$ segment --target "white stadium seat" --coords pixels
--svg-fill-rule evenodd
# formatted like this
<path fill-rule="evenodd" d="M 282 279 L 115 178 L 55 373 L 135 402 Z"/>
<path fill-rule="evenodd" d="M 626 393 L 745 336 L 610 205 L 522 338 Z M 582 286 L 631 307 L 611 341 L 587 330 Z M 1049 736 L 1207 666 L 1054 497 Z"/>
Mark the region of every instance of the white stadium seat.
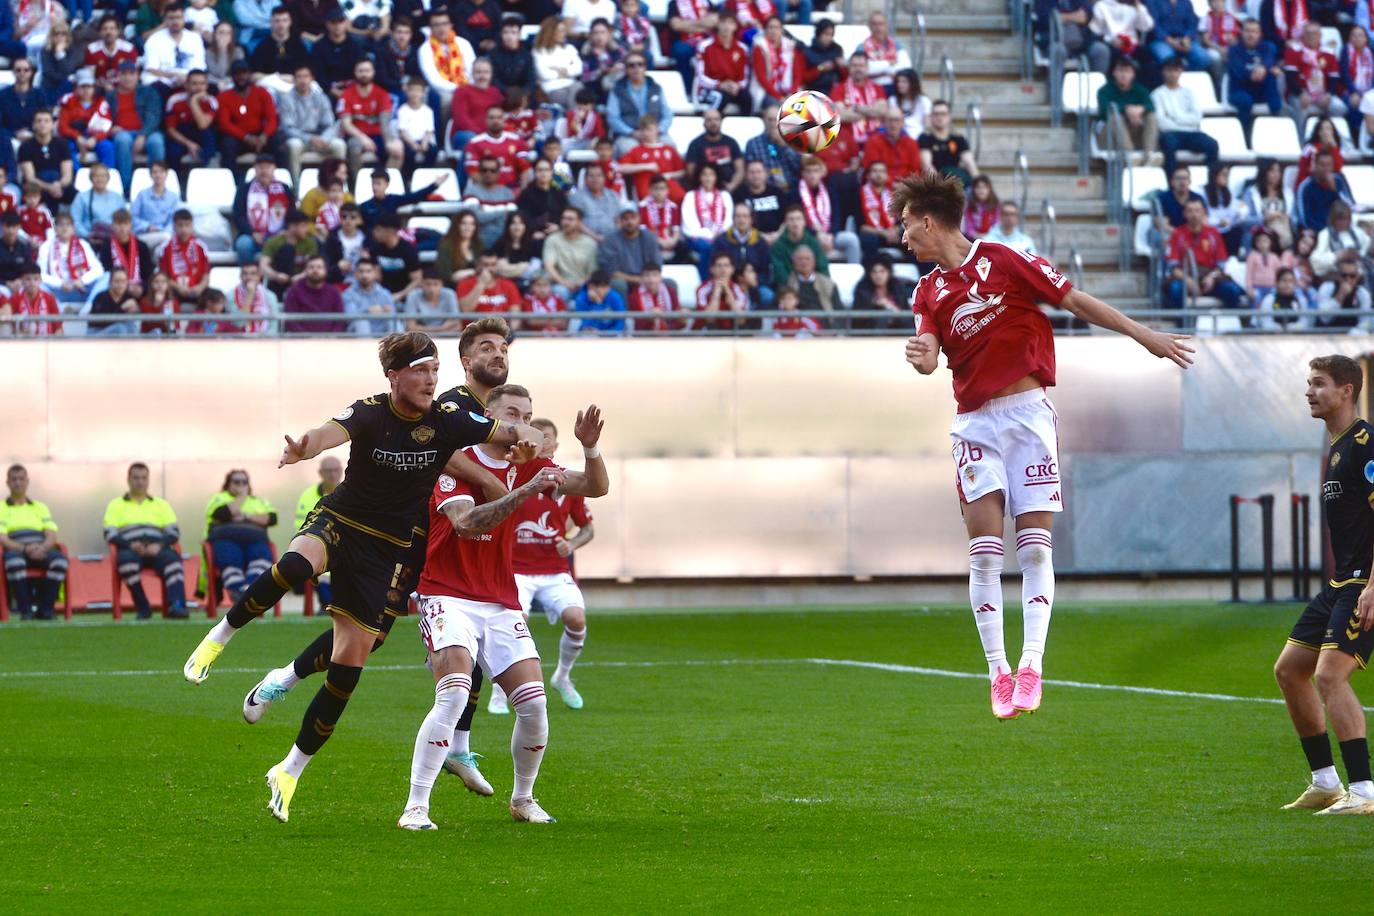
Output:
<path fill-rule="evenodd" d="M 867 24 L 838 24 L 835 29 L 834 41 L 843 48 L 846 58 L 861 48 L 864 42 L 871 36 Z"/>
<path fill-rule="evenodd" d="M 229 169 L 219 168 L 199 167 L 190 171 L 187 184 L 185 199 L 189 206 L 200 206 L 218 208 L 232 207 L 236 192 L 233 174 Z"/>
<path fill-rule="evenodd" d="M 815 29 L 815 25 L 808 25 L 790 24 L 785 26 L 787 33 L 795 40 L 804 47 L 809 47 L 812 43 L 814 39 Z"/>
<path fill-rule="evenodd" d="M 1167 187 L 1167 181 L 1162 169 L 1156 166 L 1133 166 L 1125 170 L 1122 183 L 1123 201 L 1137 211 L 1147 211 L 1151 209 L 1150 197 L 1154 192 Z"/>
<path fill-rule="evenodd" d="M 1361 211 L 1374 210 L 1374 166 L 1368 165 L 1346 165 L 1341 172 L 1349 184 L 1352 196 L 1356 203 L 1356 208 Z"/>
<path fill-rule="evenodd" d="M 667 22 L 670 4 L 669 0 L 648 0 L 645 4 L 647 7 L 647 15 L 650 20 L 657 23 Z"/>
<path fill-rule="evenodd" d="M 704 133 L 702 117 L 696 116 L 675 116 L 669 128 L 666 141 L 673 145 L 684 156 L 692 140 Z"/>
<path fill-rule="evenodd" d="M 1105 75 L 1095 72 L 1082 73 L 1075 71 L 1065 72 L 1062 83 L 1062 98 L 1065 112 L 1080 115 L 1086 114 L 1095 115 L 1097 110 L 1097 92 L 1105 83 Z"/>
<path fill-rule="evenodd" d="M 136 199 L 139 193 L 153 185 L 149 169 L 145 167 L 136 169 L 132 176 L 129 196 L 131 200 Z M 182 197 L 180 179 L 175 171 L 169 170 L 167 177 L 167 188 L 180 197 Z"/>
<path fill-rule="evenodd" d="M 1230 162 L 1253 162 L 1254 155 L 1246 144 L 1242 127 L 1239 120 L 1234 117 L 1204 117 L 1201 127 L 1203 132 L 1217 141 L 1221 161 Z"/>
<path fill-rule="evenodd" d="M 1335 56 L 1339 57 L 1342 49 L 1342 40 L 1340 31 L 1337 27 L 1322 27 L 1322 35 L 1320 44 L 1320 48 L 1330 53 Z"/>
<path fill-rule="evenodd" d="M 90 169 L 84 166 L 75 173 L 73 187 L 78 194 L 83 193 L 91 188 Z M 108 189 L 120 194 L 124 192 L 122 177 L 116 170 L 110 168 Z"/>
<path fill-rule="evenodd" d="M 274 178 L 277 180 L 287 184 L 291 184 L 291 176 L 289 170 L 281 167 L 274 168 Z M 244 181 L 248 182 L 254 177 L 255 171 L 255 167 L 250 167 L 244 171 Z"/>
<path fill-rule="evenodd" d="M 919 268 L 914 264 L 903 262 L 893 264 L 893 272 L 894 276 L 916 283 L 920 277 Z"/>
<path fill-rule="evenodd" d="M 446 216 L 412 216 L 406 221 L 407 228 L 412 230 L 429 229 L 441 234 L 447 233 L 451 226 L 451 218 Z"/>
<path fill-rule="evenodd" d="M 700 284 L 700 277 L 696 265 L 664 264 L 662 268 L 663 279 L 674 281 L 677 287 L 679 303 L 682 310 L 689 311 L 695 308 L 695 298 L 697 289 Z"/>
<path fill-rule="evenodd" d="M 760 118 L 756 116 L 750 117 L 728 116 L 723 119 L 722 133 L 735 139 L 742 150 L 749 141 L 763 133 L 763 124 Z"/>
<path fill-rule="evenodd" d="M 1153 252 L 1153 247 L 1151 243 L 1151 231 L 1154 224 L 1152 215 L 1148 213 L 1139 213 L 1136 218 L 1133 236 L 1134 240 L 1134 253 L 1136 257 L 1149 258 Z"/>
<path fill-rule="evenodd" d="M 233 301 L 233 291 L 240 281 L 240 268 L 236 266 L 220 266 L 211 268 L 209 276 L 209 287 L 223 292 L 231 308 Z"/>
<path fill-rule="evenodd" d="M 852 308 L 855 288 L 864 275 L 864 269 L 862 264 L 855 264 L 831 261 L 830 266 L 830 277 L 836 285 L 839 297 L 845 308 Z"/>
<path fill-rule="evenodd" d="M 14 84 L 15 80 L 14 74 L 12 69 L 6 68 L 0 72 L 0 88 L 12 85 Z"/>
<path fill-rule="evenodd" d="M 301 169 L 298 187 L 296 188 L 298 200 L 303 199 L 306 194 L 318 186 L 319 169 L 315 167 Z"/>
<path fill-rule="evenodd" d="M 354 194 L 355 201 L 359 204 L 372 200 L 373 196 L 371 180 L 374 169 L 370 167 L 359 168 L 355 183 Z M 387 171 L 390 177 L 389 192 L 398 194 L 404 192 L 404 183 L 400 169 L 392 168 Z"/>
<path fill-rule="evenodd" d="M 1180 85 L 1190 91 L 1204 116 L 1229 114 L 1233 112 L 1232 108 L 1219 100 L 1210 74 L 1205 71 L 1188 71 L 1181 74 Z"/>
<path fill-rule="evenodd" d="M 674 115 L 688 115 L 697 113 L 698 106 L 689 97 L 687 88 L 680 73 L 675 70 L 654 70 L 648 75 L 662 88 L 665 101 Z"/>
<path fill-rule="evenodd" d="M 1252 131 L 1253 152 L 1258 157 L 1273 158 L 1283 162 L 1294 162 L 1300 158 L 1302 145 L 1299 139 L 1296 126 L 1291 118 L 1283 116 L 1262 116 L 1255 119 Z"/>

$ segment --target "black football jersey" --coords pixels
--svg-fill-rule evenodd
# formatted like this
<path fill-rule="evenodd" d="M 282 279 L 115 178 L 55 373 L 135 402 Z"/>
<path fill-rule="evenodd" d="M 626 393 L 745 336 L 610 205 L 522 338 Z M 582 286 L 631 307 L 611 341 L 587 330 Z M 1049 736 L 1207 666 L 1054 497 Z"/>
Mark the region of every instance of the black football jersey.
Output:
<path fill-rule="evenodd" d="M 1371 425 L 1360 419 L 1332 440 L 1323 482 L 1323 503 L 1334 560 L 1333 585 L 1367 581 L 1370 576 L 1371 558 L 1374 553 L 1374 445 L 1371 441 Z"/>
<path fill-rule="evenodd" d="M 330 420 L 350 435 L 350 453 L 343 482 L 320 501 L 319 506 L 354 527 L 397 544 L 408 547 L 414 527 L 426 516 L 428 499 L 440 474 L 455 450 L 489 441 L 502 424 L 469 407 L 475 399 L 464 387 L 437 396 L 427 414 L 410 417 L 395 407 L 387 393 L 358 400 Z"/>

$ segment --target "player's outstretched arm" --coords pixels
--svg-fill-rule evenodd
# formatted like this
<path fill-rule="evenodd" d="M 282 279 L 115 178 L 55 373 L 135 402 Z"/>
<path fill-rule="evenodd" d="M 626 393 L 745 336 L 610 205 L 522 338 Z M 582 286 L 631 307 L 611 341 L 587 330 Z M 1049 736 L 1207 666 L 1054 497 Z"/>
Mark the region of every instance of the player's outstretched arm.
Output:
<path fill-rule="evenodd" d="M 280 467 L 312 459 L 324 451 L 346 443 L 349 439 L 348 433 L 338 423 L 329 422 L 304 433 L 298 442 L 289 436 L 284 436 L 286 444 L 279 462 Z"/>
<path fill-rule="evenodd" d="M 579 411 L 574 424 L 574 434 L 584 447 L 585 464 L 583 472 L 568 472 L 566 482 L 561 488 L 562 492 L 592 498 L 603 496 L 609 492 L 609 475 L 598 446 L 599 438 L 604 427 L 600 408 L 593 404 L 583 411 Z"/>
<path fill-rule="evenodd" d="M 573 537 L 560 539 L 555 546 L 556 552 L 561 556 L 566 557 L 592 541 L 595 535 L 594 523 L 590 522 L 586 525 L 581 527 Z"/>
<path fill-rule="evenodd" d="M 515 463 L 522 463 L 538 454 L 544 442 L 543 432 L 537 428 L 523 423 L 503 422 L 489 440 L 494 444 L 511 446 L 521 454 L 511 456 Z"/>
<path fill-rule="evenodd" d="M 528 498 L 543 490 L 552 490 L 562 485 L 566 475 L 560 468 L 550 467 L 542 470 L 530 481 L 497 499 L 480 505 L 475 505 L 464 500 L 457 500 L 444 506 L 442 510 L 459 536 L 472 537 L 489 532 L 512 514 L 514 510 Z"/>
<path fill-rule="evenodd" d="M 1108 304 L 1079 289 L 1073 289 L 1060 303 L 1061 307 L 1087 322 L 1124 335 L 1134 340 L 1155 356 L 1169 359 L 1185 370 L 1193 363 L 1194 348 L 1186 343 L 1190 338 L 1186 335 L 1153 330 L 1128 317 Z"/>
<path fill-rule="evenodd" d="M 445 467 L 444 472 L 473 486 L 481 489 L 488 500 L 497 500 L 507 494 L 506 486 L 489 471 L 471 459 L 463 451 L 459 450 L 453 453 Z"/>
<path fill-rule="evenodd" d="M 905 349 L 906 360 L 922 375 L 928 375 L 934 372 L 938 365 L 939 342 L 932 334 L 922 334 L 915 337 L 908 338 Z"/>

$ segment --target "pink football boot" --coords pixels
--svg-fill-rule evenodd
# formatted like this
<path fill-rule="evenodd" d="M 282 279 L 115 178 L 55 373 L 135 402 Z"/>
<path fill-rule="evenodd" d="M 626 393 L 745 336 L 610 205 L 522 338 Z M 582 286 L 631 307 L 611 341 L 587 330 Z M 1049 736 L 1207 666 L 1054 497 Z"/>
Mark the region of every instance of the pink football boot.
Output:
<path fill-rule="evenodd" d="M 1042 682 L 1041 675 L 1032 668 L 1028 666 L 1020 669 L 1016 672 L 1015 688 L 1012 700 L 1012 705 L 1017 712 L 1033 713 L 1037 710 L 1041 702 L 1042 692 Z"/>

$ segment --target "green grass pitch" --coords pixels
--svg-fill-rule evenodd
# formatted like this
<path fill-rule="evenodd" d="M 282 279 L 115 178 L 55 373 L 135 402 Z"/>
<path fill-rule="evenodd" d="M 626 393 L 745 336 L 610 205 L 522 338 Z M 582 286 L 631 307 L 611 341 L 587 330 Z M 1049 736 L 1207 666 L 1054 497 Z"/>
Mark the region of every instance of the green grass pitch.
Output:
<path fill-rule="evenodd" d="M 1270 671 L 1297 608 L 1205 605 L 1060 606 L 1050 633 L 1048 678 L 1257 698 L 1244 702 L 1049 685 L 1040 714 L 1001 724 L 989 715 L 986 680 L 808 662 L 818 658 L 978 672 L 984 664 L 967 608 L 940 608 L 591 615 L 588 649 L 576 676 L 588 706 L 574 714 L 550 691 L 551 740 L 536 794 L 560 822 L 549 827 L 514 824 L 508 816 L 510 718 L 479 713 L 473 738 L 498 795 L 482 800 L 441 774 L 432 812 L 440 831 L 413 835 L 394 828 L 406 796 L 412 740 L 433 696 L 413 621 L 402 621 L 363 679 L 335 736 L 305 772 L 286 826 L 269 818 L 262 774 L 287 751 L 317 680 L 304 682 L 256 728 L 240 720 L 240 699 L 265 668 L 285 662 L 325 624 L 317 619 L 260 622 L 238 636 L 205 686 L 186 685 L 179 670 L 206 624 L 12 625 L 0 630 L 0 697 L 3 701 L 0 910 L 8 912 L 716 912 L 1370 913 L 1374 828 L 1369 818 L 1325 819 L 1278 809 L 1304 788 L 1307 769 L 1282 707 Z M 535 624 L 547 659 L 556 654 L 556 630 Z M 1360 673 L 1355 684 L 1374 703 L 1374 680 Z M 1012 612 L 1008 645 L 1020 647 Z"/>

